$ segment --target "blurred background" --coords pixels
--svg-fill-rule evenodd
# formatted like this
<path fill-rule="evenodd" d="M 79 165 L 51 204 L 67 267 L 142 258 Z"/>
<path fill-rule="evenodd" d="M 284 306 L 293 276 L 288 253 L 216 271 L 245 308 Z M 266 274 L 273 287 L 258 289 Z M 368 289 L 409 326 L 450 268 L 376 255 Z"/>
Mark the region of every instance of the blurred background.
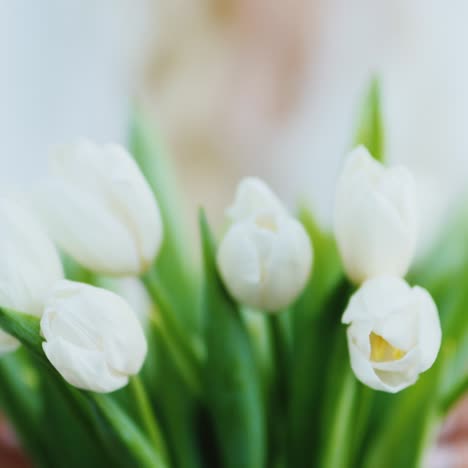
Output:
<path fill-rule="evenodd" d="M 205 205 L 213 221 L 220 220 L 239 178 L 246 175 L 263 176 L 292 207 L 299 199 L 308 201 L 324 226 L 330 226 L 335 180 L 344 155 L 351 145 L 359 104 L 371 78 L 377 75 L 381 81 L 388 161 L 407 164 L 417 177 L 423 215 L 422 246 L 428 245 L 449 212 L 464 195 L 468 170 L 468 27 L 468 2 L 462 0 L 106 0 L 30 1 L 0 2 L 0 129 L 0 181 L 4 190 L 29 187 L 46 172 L 47 154 L 53 146 L 85 135 L 100 142 L 117 141 L 125 144 L 131 113 L 136 101 L 149 112 L 168 149 L 183 191 L 187 220 L 195 222 L 195 206 Z M 468 403 L 464 401 L 441 430 L 438 444 L 427 458 L 427 467 L 468 467 Z M 10 460 L 18 456 L 13 435 L 2 424 L 3 455 Z M 0 467 L 24 466 L 8 460 L 0 458 Z"/>

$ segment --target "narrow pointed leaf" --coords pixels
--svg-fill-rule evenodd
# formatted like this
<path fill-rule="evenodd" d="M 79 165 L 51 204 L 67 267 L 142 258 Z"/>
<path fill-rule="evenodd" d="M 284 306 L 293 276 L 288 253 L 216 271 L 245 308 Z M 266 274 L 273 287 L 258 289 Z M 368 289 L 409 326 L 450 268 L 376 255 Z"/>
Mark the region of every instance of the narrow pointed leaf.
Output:
<path fill-rule="evenodd" d="M 195 273 L 194 262 L 190 249 L 191 243 L 189 237 L 185 235 L 188 231 L 183 215 L 183 207 L 176 189 L 176 181 L 160 136 L 156 134 L 155 129 L 151 124 L 151 120 L 140 108 L 134 111 L 130 134 L 130 149 L 136 161 L 146 178 L 157 199 L 160 208 L 164 229 L 164 235 L 161 250 L 151 272 L 152 275 L 157 275 L 159 281 L 169 296 L 170 301 L 174 304 L 174 309 L 178 319 L 186 325 L 186 329 L 192 332 L 198 329 L 199 325 L 198 308 L 193 306 L 196 302 L 196 281 L 198 277 Z"/>
<path fill-rule="evenodd" d="M 365 97 L 361 109 L 359 119 L 359 124 L 356 133 L 355 142 L 355 146 L 360 145 L 365 145 L 375 159 L 382 162 L 384 161 L 384 135 L 380 92 L 379 85 L 377 80 L 373 80 Z"/>
<path fill-rule="evenodd" d="M 200 225 L 205 273 L 205 284 L 203 304 L 206 321 L 205 333 L 207 349 L 207 359 L 205 369 L 205 383 L 206 397 L 214 424 L 218 442 L 221 449 L 222 465 L 228 468 L 262 468 L 265 464 L 265 418 L 260 376 L 255 364 L 255 357 L 248 339 L 248 334 L 242 322 L 238 307 L 231 299 L 225 290 L 216 270 L 216 252 L 213 239 L 203 212 L 200 217 Z"/>

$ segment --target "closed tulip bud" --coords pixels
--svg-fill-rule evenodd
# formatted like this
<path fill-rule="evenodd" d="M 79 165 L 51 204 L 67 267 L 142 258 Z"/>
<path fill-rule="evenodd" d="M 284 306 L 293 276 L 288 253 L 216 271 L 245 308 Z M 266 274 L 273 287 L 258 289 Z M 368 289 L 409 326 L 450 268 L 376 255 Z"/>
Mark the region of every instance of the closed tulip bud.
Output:
<path fill-rule="evenodd" d="M 14 202 L 2 197 L 0 204 L 0 306 L 31 315 L 38 316 L 42 314 L 45 300 L 55 282 L 63 277 L 63 271 L 59 256 L 53 244 L 39 225 L 29 212 Z M 19 346 L 19 342 L 10 335 L 0 330 L 0 354 L 12 351 Z"/>
<path fill-rule="evenodd" d="M 260 179 L 253 177 L 247 177 L 240 182 L 237 188 L 234 202 L 232 206 L 228 208 L 227 215 L 231 221 L 235 222 L 244 220 L 261 213 L 279 213 L 288 214 L 282 203 L 271 190 L 266 183 Z"/>
<path fill-rule="evenodd" d="M 41 321 L 41 332 L 45 340 L 43 348 L 47 358 L 68 383 L 82 389 L 103 393 L 112 392 L 126 385 L 130 376 L 138 373 L 143 365 L 147 350 L 147 345 L 143 331 L 134 311 L 130 307 L 120 296 L 107 290 L 80 283 L 63 280 L 56 284 L 52 293 L 48 299 Z"/>
<path fill-rule="evenodd" d="M 101 277 L 96 278 L 97 286 L 107 289 L 119 295 L 129 304 L 139 320 L 144 330 L 146 330 L 151 316 L 154 312 L 154 306 L 147 290 L 140 279 L 136 277 Z"/>
<path fill-rule="evenodd" d="M 52 176 L 41 192 L 38 207 L 56 241 L 70 256 L 89 269 L 100 273 L 114 275 L 135 275 L 144 271 L 150 266 L 158 252 L 162 241 L 162 223 L 159 208 L 150 188 L 134 161 L 125 149 L 117 145 L 111 144 L 100 146 L 88 141 L 82 141 L 76 144 L 63 148 L 51 157 Z"/>
<path fill-rule="evenodd" d="M 350 154 L 338 183 L 335 210 L 335 235 L 345 270 L 352 281 L 358 284 L 371 277 L 384 274 L 402 276 L 406 274 L 414 253 L 418 227 L 415 188 L 413 177 L 405 167 L 386 168 L 371 157 L 366 148 L 360 146 Z"/>
<path fill-rule="evenodd" d="M 392 393 L 398 392 L 415 383 L 419 375 L 431 367 L 436 359 L 441 343 L 441 328 L 436 305 L 427 291 L 420 287 L 411 287 L 403 280 L 397 277 L 383 276 L 367 280 L 352 297 L 342 319 L 343 323 L 348 324 L 348 344 L 352 368 L 357 378 L 363 383 L 374 389 Z"/>
<path fill-rule="evenodd" d="M 310 272 L 312 261 L 312 250 L 310 240 L 301 224 L 289 215 L 276 198 L 262 182 L 251 179 L 240 184 L 234 206 L 227 212 L 232 218 L 239 220 L 232 224 L 220 245 L 217 257 L 218 268 L 226 288 L 235 299 L 248 306 L 269 311 L 277 311 L 286 307 L 293 302 L 304 288 Z"/>

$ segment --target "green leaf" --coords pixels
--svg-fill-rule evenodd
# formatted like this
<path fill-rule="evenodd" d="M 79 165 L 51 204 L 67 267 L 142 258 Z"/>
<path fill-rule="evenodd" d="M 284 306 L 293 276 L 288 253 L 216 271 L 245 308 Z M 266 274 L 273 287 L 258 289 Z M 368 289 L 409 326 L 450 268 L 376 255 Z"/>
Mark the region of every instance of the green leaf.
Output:
<path fill-rule="evenodd" d="M 199 348 L 196 342 L 190 340 L 187 336 L 181 323 L 177 321 L 174 306 L 169 299 L 162 285 L 159 280 L 159 276 L 150 272 L 143 277 L 143 281 L 151 297 L 158 308 L 157 318 L 153 318 L 153 323 L 158 329 L 159 335 L 162 339 L 166 348 L 171 355 L 172 360 L 179 372 L 185 385 L 193 394 L 198 396 L 201 390 L 200 376 L 201 372 L 200 367 L 201 353 L 198 352 Z"/>
<path fill-rule="evenodd" d="M 156 335 L 157 355 L 159 363 L 157 380 L 154 382 L 153 391 L 154 405 L 164 430 L 170 453 L 177 467 L 182 468 L 202 468 L 207 466 L 202 459 L 199 444 L 200 432 L 204 434 L 206 430 L 200 431 L 197 423 L 200 402 L 194 396 L 193 392 L 189 391 L 180 373 L 171 353 L 165 345 L 164 337 Z"/>
<path fill-rule="evenodd" d="M 194 266 L 194 261 L 190 248 L 193 244 L 187 234 L 189 230 L 184 220 L 182 204 L 179 199 L 176 182 L 160 137 L 156 132 L 149 118 L 138 108 L 134 113 L 130 133 L 130 150 L 154 193 L 160 208 L 164 229 L 164 235 L 162 247 L 151 273 L 158 276 L 158 280 L 168 295 L 178 319 L 184 326 L 186 334 L 198 331 L 200 324 L 199 309 L 193 305 L 198 303 L 197 290 L 199 276 Z"/>
<path fill-rule="evenodd" d="M 160 137 L 156 133 L 149 118 L 139 109 L 134 112 L 130 135 L 130 147 L 136 161 L 146 178 L 159 204 L 164 228 L 164 236 L 161 250 L 154 265 L 142 278 L 154 302 L 157 306 L 162 329 L 162 336 L 176 366 L 181 374 L 183 381 L 194 394 L 198 393 L 200 388 L 199 362 L 203 353 L 203 346 L 200 338 L 199 281 L 199 272 L 194 268 L 191 247 L 193 243 L 187 235 L 188 229 L 184 220 L 183 211 L 176 188 L 176 182 Z"/>
<path fill-rule="evenodd" d="M 146 434 L 160 457 L 163 465 L 169 462 L 168 454 L 165 440 L 158 420 L 155 415 L 145 387 L 142 381 L 138 375 L 130 377 L 130 381 L 128 387 L 135 402 L 138 412 L 138 416 L 141 425 L 145 428 Z"/>
<path fill-rule="evenodd" d="M 91 431 L 77 419 L 75 413 L 70 406 L 68 399 L 64 397 L 62 389 L 63 383 L 51 377 L 48 372 L 40 372 L 40 387 L 36 392 L 42 399 L 42 410 L 40 416 L 40 427 L 37 434 L 44 439 L 42 443 L 43 448 L 47 450 L 53 463 L 46 466 L 77 468 L 85 467 L 90 468 L 101 468 L 109 459 L 106 450 L 99 444 Z"/>
<path fill-rule="evenodd" d="M 439 296 L 439 294 L 450 293 L 450 287 L 447 287 L 451 282 L 462 274 L 466 274 L 468 262 L 468 252 L 466 248 L 466 241 L 468 234 L 468 204 L 465 198 L 460 205 L 442 225 L 443 227 L 438 234 L 436 239 L 431 248 L 422 259 L 421 258 L 412 269 L 409 276 L 410 282 L 419 284 L 430 290 L 433 296 Z"/>
<path fill-rule="evenodd" d="M 468 330 L 466 330 L 459 340 L 451 338 L 444 338 L 444 346 L 447 358 L 447 361 L 442 381 L 441 411 L 446 414 L 463 395 L 468 392 Z"/>
<path fill-rule="evenodd" d="M 367 93 L 363 101 L 362 107 L 360 112 L 354 145 L 365 145 L 373 157 L 380 162 L 384 162 L 384 134 L 382 117 L 380 93 L 378 81 L 375 78 L 370 85 Z"/>
<path fill-rule="evenodd" d="M 27 348 L 32 352 L 37 355 L 37 357 L 46 363 L 48 362 L 45 357 L 42 351 L 42 339 L 40 335 L 40 320 L 36 317 L 20 313 L 4 308 L 0 308 L 0 326 L 3 330 L 16 338 Z"/>
<path fill-rule="evenodd" d="M 96 278 L 96 274 L 80 264 L 67 254 L 65 252 L 61 252 L 61 259 L 65 275 L 66 278 L 73 281 L 94 285 Z"/>
<path fill-rule="evenodd" d="M 329 298 L 332 291 L 336 289 L 339 284 L 343 282 L 344 278 L 340 260 L 335 241 L 331 233 L 324 231 L 315 220 L 311 212 L 305 206 L 301 206 L 299 213 L 299 219 L 302 223 L 311 241 L 314 252 L 313 268 L 308 282 L 301 296 L 294 307 L 294 333 L 296 337 L 303 330 L 304 322 L 316 318 L 318 314 L 323 314 L 322 305 Z"/>
<path fill-rule="evenodd" d="M 247 331 L 256 361 L 256 365 L 259 370 L 262 383 L 263 392 L 265 397 L 267 396 L 276 364 L 273 362 L 272 351 L 271 332 L 267 323 L 268 318 L 265 313 L 243 306 L 240 311 L 243 322 Z"/>
<path fill-rule="evenodd" d="M 315 256 L 312 274 L 304 292 L 292 310 L 293 337 L 292 364 L 290 373 L 289 432 L 288 442 L 289 462 L 296 467 L 306 467 L 312 464 L 311 458 L 319 453 L 319 414 L 322 409 L 323 390 L 321 383 L 327 371 L 331 353 L 326 351 L 341 326 L 340 320 L 350 289 L 348 282 L 344 279 L 335 243 L 331 235 L 320 229 L 307 209 L 301 208 L 300 218 L 312 241 Z"/>
<path fill-rule="evenodd" d="M 42 409 L 37 381 L 38 377 L 36 371 L 28 360 L 24 348 L 0 358 L 0 403 L 2 411 L 14 428 L 22 446 L 38 466 L 44 467 L 55 466 L 46 449 L 46 434 L 41 425 L 40 414 Z"/>
<path fill-rule="evenodd" d="M 340 366 L 340 370 L 343 370 L 341 377 L 334 388 L 327 387 L 329 391 L 336 393 L 331 400 L 333 404 L 330 412 L 322 423 L 322 427 L 324 428 L 323 453 L 320 463 L 321 468 L 346 468 L 350 466 L 350 450 L 354 426 L 355 407 L 357 388 L 357 382 L 347 360 L 344 360 L 346 367 Z"/>
<path fill-rule="evenodd" d="M 271 343 L 272 377 L 268 387 L 268 425 L 269 433 L 268 456 L 268 462 L 267 466 L 278 466 L 286 462 L 287 456 L 287 426 L 285 422 L 287 418 L 288 410 L 289 390 L 288 386 L 289 376 L 289 371 L 291 363 L 291 349 L 289 323 L 290 310 L 286 310 L 273 314 L 268 314 L 266 318 Z"/>
<path fill-rule="evenodd" d="M 129 450 L 129 453 L 133 456 L 136 466 L 148 468 L 164 468 L 168 467 L 159 453 L 155 451 L 146 438 L 135 424 L 120 408 L 113 400 L 105 395 L 93 394 L 92 399 L 109 425 L 115 436 L 120 443 Z M 121 466 L 129 466 L 125 464 Z"/>
<path fill-rule="evenodd" d="M 229 468 L 260 468 L 265 466 L 265 409 L 258 370 L 255 365 L 255 357 L 248 339 L 248 335 L 240 316 L 238 306 L 234 303 L 225 290 L 217 272 L 215 258 L 216 252 L 212 235 L 203 212 L 200 215 L 200 226 L 205 273 L 205 284 L 203 302 L 206 320 L 205 334 L 207 349 L 207 357 L 205 369 L 205 385 L 206 397 L 214 424 L 223 461 L 222 466 Z"/>
<path fill-rule="evenodd" d="M 468 393 L 468 370 L 465 369 L 465 374 L 457 382 L 451 389 L 450 393 L 448 393 L 442 401 L 442 410 L 445 414 L 453 408 L 454 404 L 458 402 L 462 397 Z"/>

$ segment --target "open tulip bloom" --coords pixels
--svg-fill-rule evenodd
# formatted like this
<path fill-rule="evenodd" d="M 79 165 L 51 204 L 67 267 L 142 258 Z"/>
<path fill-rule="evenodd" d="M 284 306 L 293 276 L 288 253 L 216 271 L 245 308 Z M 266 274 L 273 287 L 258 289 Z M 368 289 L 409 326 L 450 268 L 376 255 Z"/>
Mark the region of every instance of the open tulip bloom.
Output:
<path fill-rule="evenodd" d="M 370 387 L 379 390 L 395 393 L 415 383 L 420 373 L 425 371 L 433 365 L 439 351 L 441 339 L 441 329 L 436 305 L 427 291 L 419 287 L 411 288 L 399 277 L 381 276 L 367 281 L 352 297 L 342 319 L 343 323 L 348 324 L 348 341 L 351 364 L 357 378 Z"/>
<path fill-rule="evenodd" d="M 201 256 L 194 255 L 164 152 L 140 114 L 134 119 L 129 152 L 118 145 L 98 145 L 87 140 L 62 148 L 53 155 L 50 177 L 34 192 L 31 211 L 8 199 L 0 199 L 0 406 L 35 466 L 76 468 L 129 467 L 154 468 L 308 468 L 387 468 L 420 466 L 441 419 L 468 389 L 468 249 L 468 209 L 449 222 L 435 247 L 416 264 L 411 264 L 418 244 L 418 214 L 413 177 L 406 168 L 387 166 L 381 159 L 376 120 L 369 120 L 360 146 L 345 157 L 337 185 L 333 234 L 319 227 L 306 207 L 296 217 L 264 181 L 251 177 L 241 181 L 226 212 L 228 223 L 217 237 L 200 211 Z"/>

